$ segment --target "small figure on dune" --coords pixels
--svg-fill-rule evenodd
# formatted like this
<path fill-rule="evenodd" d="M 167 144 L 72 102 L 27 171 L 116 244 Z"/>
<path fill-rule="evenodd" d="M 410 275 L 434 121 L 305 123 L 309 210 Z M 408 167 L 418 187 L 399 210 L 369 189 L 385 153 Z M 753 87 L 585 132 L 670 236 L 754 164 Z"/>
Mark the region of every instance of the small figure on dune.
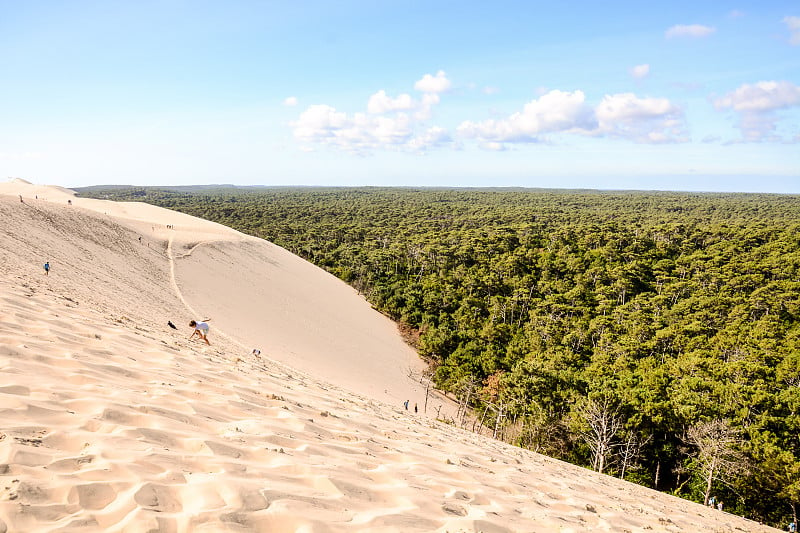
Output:
<path fill-rule="evenodd" d="M 207 322 L 211 319 L 205 319 L 201 321 L 191 320 L 189 326 L 194 328 L 193 334 L 189 337 L 189 341 L 196 335 L 200 337 L 207 345 L 211 345 L 207 338 L 209 327 Z"/>
<path fill-rule="evenodd" d="M 417 403 L 415 403 L 414 408 L 414 412 L 417 413 L 418 413 L 418 407 Z"/>
<path fill-rule="evenodd" d="M 176 330 L 178 329 L 172 322 L 168 320 L 167 325 L 171 328 Z"/>
<path fill-rule="evenodd" d="M 45 275 L 49 275 L 49 273 L 50 267 L 49 262 L 45 262 L 44 267 Z"/>
<path fill-rule="evenodd" d="M 408 410 L 409 400 L 405 400 L 404 403 L 405 410 Z"/>

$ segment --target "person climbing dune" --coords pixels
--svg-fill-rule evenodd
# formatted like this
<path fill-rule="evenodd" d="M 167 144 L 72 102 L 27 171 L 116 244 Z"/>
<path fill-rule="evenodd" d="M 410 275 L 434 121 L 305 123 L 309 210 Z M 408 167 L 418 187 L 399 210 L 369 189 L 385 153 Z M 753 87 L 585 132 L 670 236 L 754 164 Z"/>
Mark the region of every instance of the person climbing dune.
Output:
<path fill-rule="evenodd" d="M 210 342 L 208 341 L 207 336 L 209 330 L 209 326 L 207 322 L 211 319 L 205 319 L 201 321 L 192 320 L 189 322 L 189 326 L 194 328 L 193 334 L 189 338 L 190 341 L 197 334 L 206 344 L 210 346 Z"/>

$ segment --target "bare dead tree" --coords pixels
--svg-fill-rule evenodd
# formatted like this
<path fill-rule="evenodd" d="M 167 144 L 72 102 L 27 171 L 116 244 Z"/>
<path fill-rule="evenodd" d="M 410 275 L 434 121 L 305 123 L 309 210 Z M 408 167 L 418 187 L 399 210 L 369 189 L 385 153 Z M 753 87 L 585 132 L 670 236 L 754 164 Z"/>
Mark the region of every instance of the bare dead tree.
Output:
<path fill-rule="evenodd" d="M 459 425 L 463 428 L 466 423 L 467 414 L 469 410 L 470 401 L 475 393 L 479 382 L 475 377 L 470 375 L 469 377 L 464 380 L 461 384 L 458 397 L 459 397 L 459 403 L 457 415 L 456 415 L 459 421 Z"/>
<path fill-rule="evenodd" d="M 695 458 L 698 466 L 698 472 L 705 482 L 704 502 L 707 506 L 714 481 L 718 481 L 726 485 L 731 478 L 745 469 L 745 455 L 740 451 L 741 440 L 740 431 L 728 425 L 726 421 L 718 419 L 701 422 L 690 428 L 687 433 L 686 442 L 693 447 L 695 451 L 690 455 Z"/>
<path fill-rule="evenodd" d="M 625 474 L 628 469 L 636 460 L 639 456 L 642 447 L 650 441 L 651 437 L 649 436 L 644 439 L 639 438 L 634 432 L 630 432 L 625 442 L 619 445 L 619 451 L 618 455 L 621 459 L 621 463 L 620 479 L 624 479 Z"/>
<path fill-rule="evenodd" d="M 479 421 L 477 418 L 473 423 L 472 430 L 474 432 L 476 432 L 476 425 L 478 425 L 477 432 L 480 433 L 481 429 L 482 429 L 484 420 L 487 413 L 490 407 L 487 405 L 484 409 L 483 413 Z"/>
<path fill-rule="evenodd" d="M 497 406 L 493 406 L 497 411 L 493 433 L 493 438 L 497 439 L 499 430 L 501 426 L 503 419 L 505 416 L 505 406 L 503 401 L 500 401 Z"/>
<path fill-rule="evenodd" d="M 423 412 L 427 414 L 428 401 L 432 392 L 433 386 L 433 382 L 431 372 L 430 370 L 426 370 L 420 379 L 420 383 L 425 387 L 425 398 Z"/>
<path fill-rule="evenodd" d="M 607 459 L 611 453 L 613 440 L 623 424 L 623 420 L 619 413 L 619 408 L 608 398 L 600 400 L 589 399 L 580 410 L 580 414 L 589 427 L 588 431 L 582 431 L 581 435 L 592 451 L 593 457 L 593 469 L 601 474 L 607 465 Z"/>

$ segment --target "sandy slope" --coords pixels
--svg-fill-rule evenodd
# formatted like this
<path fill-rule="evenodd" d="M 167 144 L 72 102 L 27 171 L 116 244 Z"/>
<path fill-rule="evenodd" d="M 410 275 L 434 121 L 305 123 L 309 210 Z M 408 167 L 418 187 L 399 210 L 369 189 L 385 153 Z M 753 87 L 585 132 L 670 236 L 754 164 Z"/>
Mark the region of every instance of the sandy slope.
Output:
<path fill-rule="evenodd" d="M 396 400 L 413 393 L 414 382 L 403 384 L 404 369 L 415 360 L 387 322 L 340 282 L 268 243 L 259 243 L 218 225 L 141 204 L 120 204 L 72 198 L 67 191 L 16 182 L 0 184 L 0 519 L 0 531 L 668 531 L 772 531 L 751 522 L 515 448 L 403 411 Z M 184 323 L 193 314 L 213 314 L 212 346 L 186 341 L 190 331 Z M 250 356 L 251 345 L 262 347 L 261 359 Z M 48 277 L 40 267 L 46 259 L 53 267 Z M 177 332 L 165 326 L 169 318 L 180 326 Z M 278 360 L 306 369 L 295 371 Z"/>
<path fill-rule="evenodd" d="M 376 312 L 349 286 L 311 264 L 266 241 L 252 239 L 242 242 L 221 241 L 201 244 L 176 259 L 175 269 L 181 292 L 189 306 L 198 313 L 213 316 L 212 324 L 249 346 L 260 349 L 263 355 L 325 378 L 355 392 L 399 406 L 406 399 L 422 404 L 424 394 L 417 382 L 408 379 L 409 369 L 419 373 L 425 366 L 413 350 L 402 341 L 393 322 Z"/>

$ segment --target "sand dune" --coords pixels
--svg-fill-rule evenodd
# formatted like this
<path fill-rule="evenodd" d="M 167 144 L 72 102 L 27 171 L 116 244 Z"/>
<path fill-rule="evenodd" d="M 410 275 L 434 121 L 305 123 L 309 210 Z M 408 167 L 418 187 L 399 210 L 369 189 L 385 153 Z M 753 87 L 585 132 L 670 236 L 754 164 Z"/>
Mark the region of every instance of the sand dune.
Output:
<path fill-rule="evenodd" d="M 419 386 L 407 377 L 407 368 L 421 365 L 388 322 L 342 283 L 273 245 L 249 238 L 218 225 L 142 204 L 119 204 L 71 197 L 68 191 L 15 181 L 0 186 L 0 531 L 438 531 L 533 532 L 626 531 L 775 531 L 770 528 L 475 435 L 401 409 L 402 398 L 420 401 Z M 188 318 L 212 315 L 211 346 L 189 340 Z M 40 265 L 47 260 L 53 268 L 47 277 Z M 251 356 L 252 347 L 261 347 L 261 358 Z M 178 332 L 166 326 L 167 319 L 178 324 Z"/>
<path fill-rule="evenodd" d="M 262 350 L 262 354 L 302 370 L 319 375 L 349 390 L 399 406 L 403 401 L 422 402 L 424 393 L 418 383 L 408 378 L 409 369 L 419 373 L 425 365 L 397 334 L 395 323 L 374 311 L 352 288 L 307 262 L 264 240 L 248 240 L 244 242 L 221 241 L 200 244 L 176 260 L 175 269 L 181 292 L 188 306 L 202 314 L 213 315 L 213 324 L 245 344 Z"/>

